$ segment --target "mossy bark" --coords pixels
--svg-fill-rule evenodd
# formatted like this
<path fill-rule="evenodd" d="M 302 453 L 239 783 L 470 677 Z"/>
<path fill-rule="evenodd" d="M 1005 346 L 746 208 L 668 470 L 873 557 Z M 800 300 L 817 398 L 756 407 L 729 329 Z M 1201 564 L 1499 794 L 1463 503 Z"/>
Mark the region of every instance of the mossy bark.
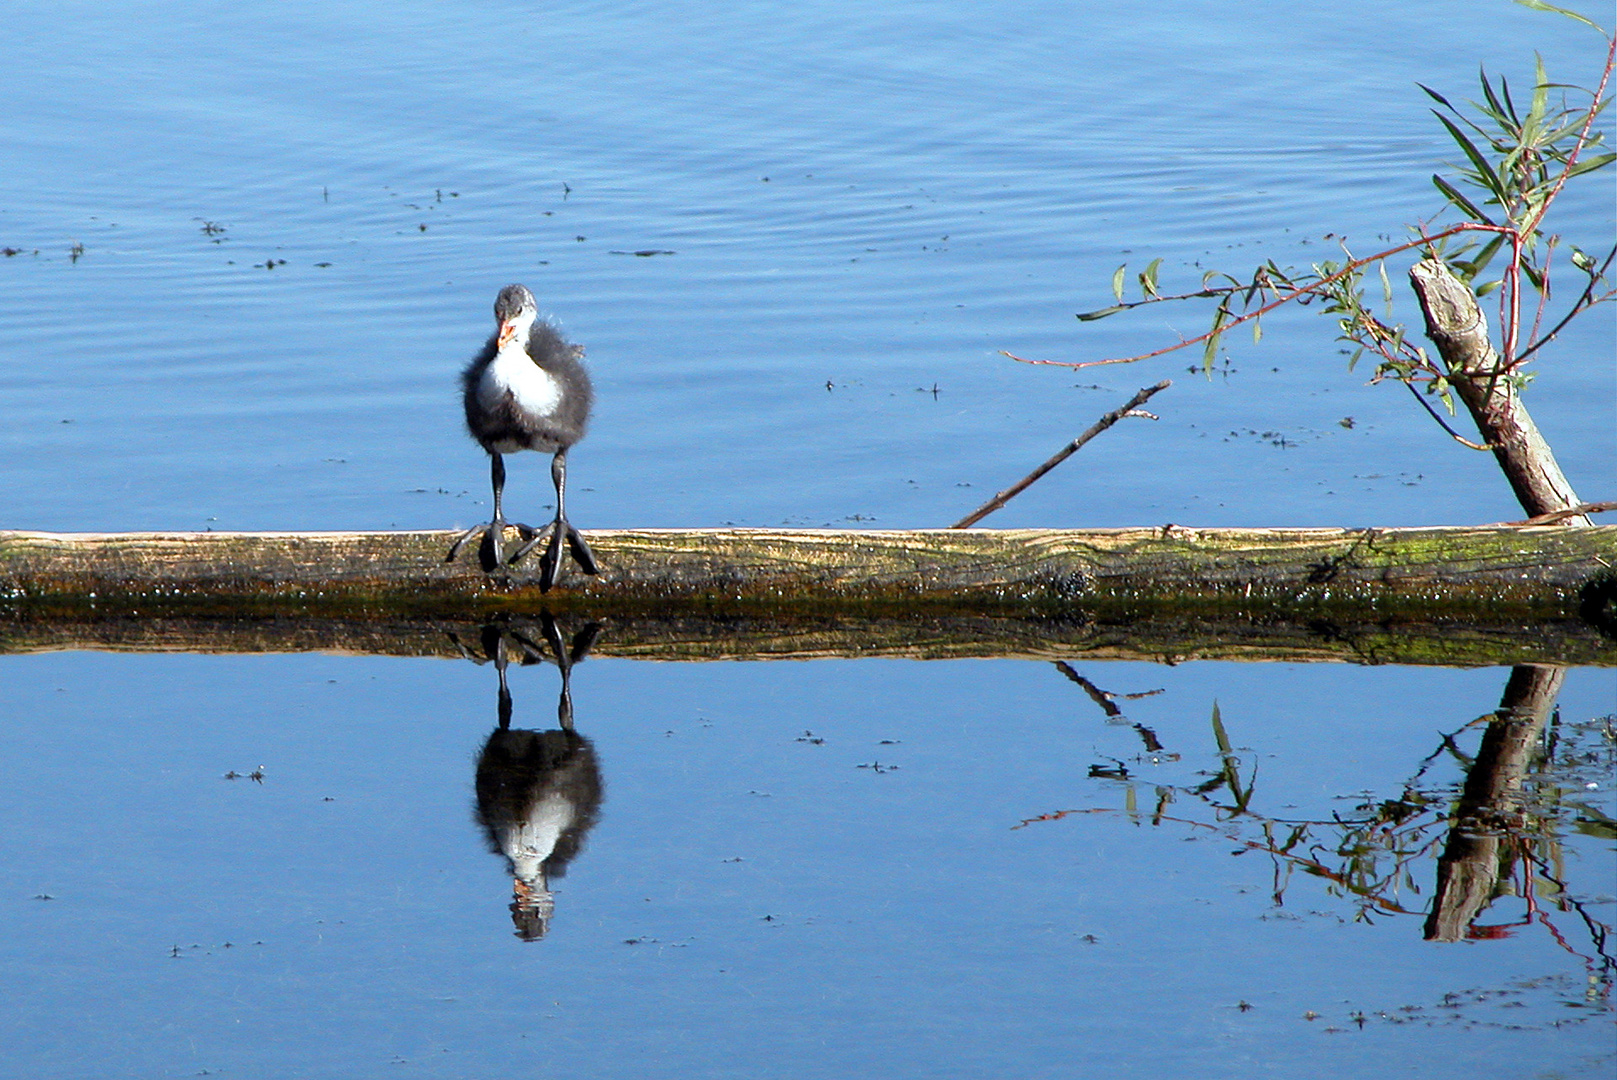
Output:
<path fill-rule="evenodd" d="M 486 575 L 469 544 L 454 562 L 443 561 L 454 534 L 445 532 L 317 533 L 65 534 L 0 532 L 0 604 L 13 608 L 35 604 L 158 611 L 253 610 L 393 613 L 600 609 L 751 610 L 781 608 L 851 612 L 965 611 L 1017 615 L 1068 611 L 1095 614 L 1241 612 L 1257 617 L 1338 611 L 1498 614 L 1502 618 L 1566 612 L 1590 583 L 1611 576 L 1617 563 L 1617 528 L 1196 529 L 1169 527 L 1145 529 L 848 531 L 767 529 L 599 530 L 587 534 L 604 568 L 597 578 L 566 568 L 557 589 L 541 594 L 534 564 Z"/>
<path fill-rule="evenodd" d="M 398 643 L 423 635 L 448 648 L 439 626 L 468 626 L 540 613 L 607 621 L 618 629 L 602 647 L 647 655 L 1072 655 L 1076 652 L 1158 659 L 1233 655 L 1437 663 L 1610 662 L 1617 619 L 1617 526 L 1508 528 L 1199 530 L 1195 529 L 838 531 L 824 530 L 597 530 L 588 534 L 604 572 L 590 579 L 569 568 L 557 588 L 541 594 L 533 567 L 486 575 L 469 546 L 455 562 L 444 562 L 453 533 L 67 534 L 0 532 L 0 629 L 15 650 L 80 638 L 161 644 L 158 627 L 176 628 L 173 641 L 203 642 L 213 633 L 241 647 L 264 635 L 319 648 L 414 652 Z"/>

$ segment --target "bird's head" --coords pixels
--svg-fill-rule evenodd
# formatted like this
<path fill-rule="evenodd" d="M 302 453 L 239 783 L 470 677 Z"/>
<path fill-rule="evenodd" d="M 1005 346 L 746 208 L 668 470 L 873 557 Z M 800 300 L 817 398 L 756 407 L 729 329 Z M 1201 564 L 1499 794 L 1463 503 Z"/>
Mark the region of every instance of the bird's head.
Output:
<path fill-rule="evenodd" d="M 530 291 L 520 283 L 505 286 L 499 293 L 494 306 L 494 312 L 498 327 L 497 347 L 504 348 L 508 342 L 521 335 L 524 339 L 537 314 L 536 302 Z"/>

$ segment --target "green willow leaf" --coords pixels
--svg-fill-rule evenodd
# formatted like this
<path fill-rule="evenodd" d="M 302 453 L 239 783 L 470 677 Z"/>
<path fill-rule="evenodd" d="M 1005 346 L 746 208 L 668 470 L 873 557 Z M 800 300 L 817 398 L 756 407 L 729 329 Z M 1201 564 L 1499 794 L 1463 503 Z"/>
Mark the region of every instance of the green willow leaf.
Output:
<path fill-rule="evenodd" d="M 1211 371 L 1215 364 L 1218 345 L 1222 332 L 1221 328 L 1229 314 L 1228 309 L 1222 304 L 1215 310 L 1212 328 L 1204 345 L 1203 365 L 1204 371 Z"/>
<path fill-rule="evenodd" d="M 1501 200 L 1507 198 L 1505 188 L 1491 166 L 1470 140 L 1456 125 L 1434 110 L 1434 113 L 1449 132 L 1452 138 L 1470 160 L 1478 172 L 1473 179 Z"/>
<path fill-rule="evenodd" d="M 1552 147 L 1566 138 L 1577 134 L 1584 126 L 1588 117 L 1587 112 L 1575 114 L 1576 118 L 1561 127 L 1547 133 L 1543 138 L 1543 144 L 1547 147 Z M 1585 145 L 1593 145 L 1599 142 L 1601 133 L 1591 132 L 1590 137 Z M 1565 154 L 1560 151 L 1552 151 L 1552 156 L 1557 160 L 1564 160 Z"/>
<path fill-rule="evenodd" d="M 1454 110 L 1454 106 L 1443 95 L 1421 83 L 1416 83 L 1420 88 L 1432 98 L 1447 108 Z"/>
<path fill-rule="evenodd" d="M 1496 236 L 1484 246 L 1472 262 L 1476 269 L 1475 273 L 1480 273 L 1489 264 L 1505 242 L 1506 237 L 1502 234 Z"/>
<path fill-rule="evenodd" d="M 1092 311 L 1077 313 L 1076 318 L 1081 321 L 1095 321 L 1128 309 L 1125 305 L 1114 305 L 1109 307 Z"/>
<path fill-rule="evenodd" d="M 1573 11 L 1552 5 L 1540 0 L 1515 0 L 1522 6 L 1534 10 L 1559 14 L 1582 23 L 1605 35 L 1606 31 L 1597 24 L 1584 16 Z"/>
<path fill-rule="evenodd" d="M 1527 119 L 1523 126 L 1522 141 L 1530 146 L 1534 144 L 1543 128 L 1548 106 L 1548 81 L 1541 57 L 1536 56 L 1535 74 L 1536 78 L 1533 95 Z"/>
<path fill-rule="evenodd" d="M 1126 263 L 1119 266 L 1112 277 L 1112 288 L 1115 298 L 1120 301 L 1123 299 L 1123 284 L 1127 265 Z"/>
<path fill-rule="evenodd" d="M 1155 298 L 1160 295 L 1157 285 L 1157 273 L 1163 258 L 1159 257 L 1151 261 L 1142 273 L 1138 277 L 1143 293 L 1149 298 Z"/>
<path fill-rule="evenodd" d="M 1502 125 L 1515 118 L 1513 109 L 1508 112 L 1505 107 L 1495 95 L 1484 69 L 1480 69 L 1479 80 L 1488 105 L 1484 111 Z M 1502 77 L 1500 86 L 1505 90 L 1508 98 L 1508 91 Z"/>
<path fill-rule="evenodd" d="M 1503 97 L 1511 119 L 1519 124 L 1519 120 L 1514 103 L 1509 91 L 1508 81 L 1501 75 L 1500 84 L 1500 91 Z"/>
<path fill-rule="evenodd" d="M 1617 153 L 1607 153 L 1587 158 L 1576 163 L 1568 173 L 1568 179 L 1603 167 L 1617 159 Z"/>

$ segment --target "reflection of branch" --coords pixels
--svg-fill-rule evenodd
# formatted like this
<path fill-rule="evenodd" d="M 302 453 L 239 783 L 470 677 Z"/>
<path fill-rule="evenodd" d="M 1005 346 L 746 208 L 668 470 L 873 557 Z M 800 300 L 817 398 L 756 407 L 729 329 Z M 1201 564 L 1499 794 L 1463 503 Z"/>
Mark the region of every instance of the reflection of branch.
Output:
<path fill-rule="evenodd" d="M 1066 678 L 1080 686 L 1085 692 L 1104 712 L 1108 719 L 1124 719 L 1123 714 L 1115 702 L 1118 694 L 1103 690 L 1079 673 L 1064 661 L 1056 661 L 1055 666 Z M 1132 726 L 1141 739 L 1147 753 L 1155 754 L 1163 751 L 1164 747 L 1153 730 L 1136 721 Z M 1164 692 L 1160 689 L 1123 695 L 1126 700 L 1135 700 Z M 1180 755 L 1174 754 L 1172 758 L 1176 761 Z"/>
<path fill-rule="evenodd" d="M 1617 959 L 1607 952 L 1606 947 L 1611 928 L 1590 916 L 1582 903 L 1573 898 L 1565 882 L 1552 872 L 1544 859 L 1533 851 L 1531 845 L 1524 840 L 1520 847 L 1526 865 L 1537 868 L 1538 875 L 1555 886 L 1564 906 L 1572 909 L 1583 921 L 1592 941 L 1598 960 L 1580 953 L 1570 945 L 1549 920 L 1548 915 L 1537 907 L 1535 895 L 1530 882 L 1523 892 L 1529 905 L 1530 915 L 1535 916 L 1563 948 L 1598 968 L 1598 972 L 1609 984 L 1617 967 Z"/>
<path fill-rule="evenodd" d="M 1395 799 L 1371 797 L 1356 807 L 1362 817 L 1288 821 L 1255 811 L 1255 777 L 1248 779 L 1219 710 L 1213 716 L 1216 770 L 1205 771 L 1194 785 L 1155 785 L 1155 808 L 1139 805 L 1153 788 L 1130 778 L 1125 770 L 1095 767 L 1090 774 L 1123 782 L 1124 808 L 1061 809 L 1022 820 L 1014 830 L 1079 814 L 1111 813 L 1138 825 L 1174 823 L 1219 836 L 1240 847 L 1234 853 L 1267 852 L 1274 866 L 1272 900 L 1279 907 L 1294 870 L 1325 882 L 1329 894 L 1350 898 L 1361 920 L 1377 914 L 1425 915 L 1428 939 L 1435 924 L 1448 940 L 1507 936 L 1512 927 L 1539 925 L 1568 951 L 1583 958 L 1609 990 L 1617 965 L 1607 950 L 1612 928 L 1594 918 L 1551 871 L 1559 864 L 1557 828 L 1578 803 L 1559 787 L 1570 771 L 1593 759 L 1570 737 L 1560 750 L 1544 747 L 1539 737 L 1565 669 L 1522 664 L 1513 671 L 1499 708 L 1443 734 Z M 1503 874 L 1523 875 L 1511 892 L 1524 898 L 1527 910 L 1522 920 L 1483 927 L 1475 916 L 1496 899 Z M 1559 910 L 1576 910 L 1593 945 L 1592 956 L 1577 951 L 1554 921 L 1554 910 L 1539 907 L 1541 882 L 1555 885 Z M 1428 862 L 1437 863 L 1438 887 L 1431 908 L 1406 906 L 1401 897 L 1406 888 L 1419 894 L 1416 878 L 1426 876 Z M 1166 812 L 1179 795 L 1192 796 L 1209 812 L 1210 821 L 1171 816 Z M 1464 779 L 1457 800 L 1454 781 L 1425 779 L 1434 766 L 1452 761 Z M 1456 743 L 1457 734 L 1487 724 L 1474 758 Z M 1545 769 L 1530 776 L 1538 797 L 1526 794 L 1527 768 L 1542 751 Z M 1088 682 L 1066 665 L 1061 674 L 1082 686 Z M 1234 805 L 1221 799 L 1227 790 Z M 1186 812 L 1200 813 L 1194 802 Z"/>
<path fill-rule="evenodd" d="M 1197 794 L 1203 794 L 1227 783 L 1236 805 L 1228 810 L 1237 815 L 1246 813 L 1255 790 L 1257 763 L 1253 762 L 1253 773 L 1244 791 L 1241 786 L 1239 770 L 1240 760 L 1235 755 L 1222 721 L 1219 705 L 1215 699 L 1212 712 L 1212 725 L 1215 737 L 1223 762 L 1222 770 L 1217 777 L 1197 789 Z"/>
<path fill-rule="evenodd" d="M 1070 809 L 1046 813 L 1026 819 L 1011 827 L 1012 831 L 1024 828 L 1033 823 L 1058 820 L 1074 814 L 1109 814 L 1117 812 L 1109 808 L 1087 808 L 1085 809 Z"/>
<path fill-rule="evenodd" d="M 1066 678 L 1080 686 L 1091 699 L 1104 711 L 1108 718 L 1121 717 L 1122 713 L 1114 701 L 1115 695 L 1099 688 L 1092 682 L 1077 672 L 1064 661 L 1056 661 L 1055 666 Z"/>
<path fill-rule="evenodd" d="M 1285 846 L 1236 837 L 1224 836 L 1247 851 L 1261 851 L 1303 868 L 1313 875 L 1331 881 L 1364 900 L 1372 906 L 1390 914 L 1420 914 L 1380 895 L 1374 890 L 1355 883 L 1347 874 L 1330 868 L 1317 859 L 1288 850 L 1302 836 L 1305 826 L 1295 830 Z M 1026 819 L 1011 828 L 1020 829 L 1035 823 L 1057 820 L 1075 814 L 1117 814 L 1121 812 L 1110 808 L 1088 808 L 1057 811 Z M 1221 826 L 1158 813 L 1153 815 L 1153 823 L 1170 822 L 1221 834 L 1226 832 Z"/>

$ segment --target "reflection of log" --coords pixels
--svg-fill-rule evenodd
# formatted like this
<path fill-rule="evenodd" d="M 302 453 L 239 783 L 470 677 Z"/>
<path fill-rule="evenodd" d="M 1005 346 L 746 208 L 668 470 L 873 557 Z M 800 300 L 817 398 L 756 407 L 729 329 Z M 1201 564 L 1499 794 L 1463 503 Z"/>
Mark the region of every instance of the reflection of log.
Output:
<path fill-rule="evenodd" d="M 594 614 L 910 618 L 948 615 L 1131 621 L 1145 618 L 1354 623 L 1454 620 L 1495 627 L 1611 617 L 1617 585 L 1617 526 L 1574 527 L 1197 530 L 1191 529 L 850 531 L 756 529 L 595 531 L 588 534 L 604 569 L 598 579 L 571 575 L 548 595 L 539 594 L 532 565 L 495 579 L 482 574 L 470 544 L 456 563 L 443 563 L 452 532 L 86 535 L 0 532 L 0 619 L 156 615 L 189 617 L 474 618 L 505 612 L 589 610 Z"/>
<path fill-rule="evenodd" d="M 1514 832 L 1519 833 L 1520 793 L 1526 770 L 1565 676 L 1564 667 L 1522 664 L 1513 669 L 1496 716 L 1489 722 L 1476 758 L 1468 772 L 1448 842 L 1438 864 L 1433 907 L 1425 926 L 1425 939 L 1449 942 L 1463 940 L 1470 925 L 1500 891 L 1500 882 L 1516 859 L 1510 852 L 1501 853 L 1501 840 Z"/>
<path fill-rule="evenodd" d="M 1481 625 L 1460 621 L 1385 624 L 1226 619 L 1138 619 L 1116 624 L 1077 617 L 1021 618 L 929 614 L 881 618 L 764 612 L 740 616 L 689 614 L 595 614 L 586 608 L 579 613 L 604 624 L 596 654 L 650 660 L 758 660 L 882 656 L 924 659 L 991 657 L 1043 660 L 1125 660 L 1175 663 L 1188 660 L 1327 661 L 1475 666 L 1557 662 L 1582 666 L 1617 665 L 1617 643 L 1578 621 L 1526 625 Z M 404 656 L 460 657 L 453 639 L 476 641 L 482 620 L 317 617 L 274 615 L 198 618 L 77 614 L 13 621 L 0 618 L 0 654 L 65 649 L 103 649 L 123 651 L 274 652 L 322 651 Z"/>

